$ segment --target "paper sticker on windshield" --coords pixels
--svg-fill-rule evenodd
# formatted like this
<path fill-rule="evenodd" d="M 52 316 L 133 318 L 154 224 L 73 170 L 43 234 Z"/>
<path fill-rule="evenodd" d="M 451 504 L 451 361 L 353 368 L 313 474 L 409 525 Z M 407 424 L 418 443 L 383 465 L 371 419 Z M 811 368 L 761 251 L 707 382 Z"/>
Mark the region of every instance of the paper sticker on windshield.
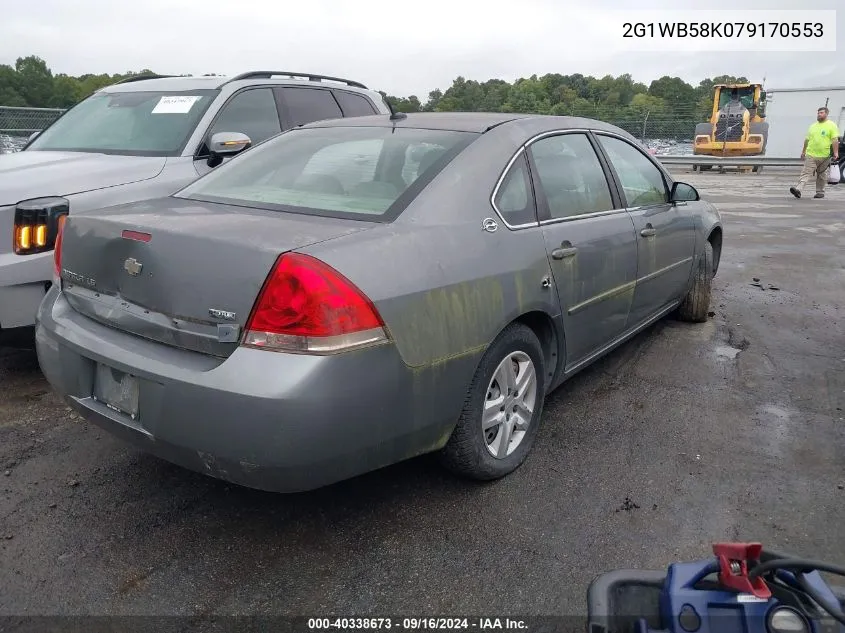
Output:
<path fill-rule="evenodd" d="M 189 112 L 195 103 L 201 97 L 197 96 L 162 96 L 159 101 L 152 111 L 153 114 L 164 113 L 174 113 L 185 114 Z"/>

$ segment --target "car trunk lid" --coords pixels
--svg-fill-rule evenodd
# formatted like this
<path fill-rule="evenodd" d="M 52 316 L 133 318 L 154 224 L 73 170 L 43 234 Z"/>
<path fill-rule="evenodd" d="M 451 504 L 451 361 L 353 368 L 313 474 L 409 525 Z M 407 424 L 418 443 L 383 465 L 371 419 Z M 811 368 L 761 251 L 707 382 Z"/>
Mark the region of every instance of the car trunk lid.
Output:
<path fill-rule="evenodd" d="M 64 293 L 73 309 L 108 326 L 169 345 L 225 358 L 235 350 L 259 291 L 280 254 L 375 226 L 366 222 L 249 209 L 168 197 L 160 200 L 130 204 L 94 213 L 70 216 L 64 230 L 61 262 Z"/>

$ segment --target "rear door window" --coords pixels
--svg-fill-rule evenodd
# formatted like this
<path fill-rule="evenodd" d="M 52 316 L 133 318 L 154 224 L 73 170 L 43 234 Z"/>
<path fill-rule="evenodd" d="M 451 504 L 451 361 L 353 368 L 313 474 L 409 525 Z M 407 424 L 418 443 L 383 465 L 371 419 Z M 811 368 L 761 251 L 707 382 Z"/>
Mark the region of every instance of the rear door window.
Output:
<path fill-rule="evenodd" d="M 288 123 L 293 127 L 320 120 L 343 118 L 343 114 L 331 91 L 326 89 L 288 87 L 278 88 L 282 104 L 287 113 Z"/>
<path fill-rule="evenodd" d="M 530 149 L 537 171 L 537 176 L 540 192 L 537 197 L 544 198 L 550 219 L 559 219 L 586 214 L 608 211 L 614 208 L 609 185 L 600 161 L 587 136 L 582 133 L 569 133 L 544 138 L 532 144 Z"/>
<path fill-rule="evenodd" d="M 517 226 L 536 222 L 535 204 L 526 156 L 523 152 L 514 162 L 503 179 L 494 199 L 496 209 L 508 225 Z"/>
<path fill-rule="evenodd" d="M 347 117 L 364 116 L 376 114 L 377 112 L 369 100 L 362 95 L 340 90 L 336 90 L 334 94 L 343 112 L 343 116 Z"/>

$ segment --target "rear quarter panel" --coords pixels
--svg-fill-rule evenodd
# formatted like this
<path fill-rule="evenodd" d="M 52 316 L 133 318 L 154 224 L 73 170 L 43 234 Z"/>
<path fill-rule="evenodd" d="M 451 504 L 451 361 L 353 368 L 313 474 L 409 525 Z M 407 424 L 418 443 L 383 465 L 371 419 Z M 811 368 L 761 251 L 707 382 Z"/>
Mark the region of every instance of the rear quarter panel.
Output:
<path fill-rule="evenodd" d="M 376 304 L 411 376 L 408 387 L 417 404 L 415 424 L 438 423 L 448 430 L 456 422 L 476 367 L 487 347 L 510 322 L 529 312 L 543 312 L 553 319 L 559 315 L 559 303 L 553 283 L 549 289 L 542 286 L 543 277 L 551 274 L 540 227 L 511 231 L 505 227 L 491 205 L 490 196 L 505 165 L 522 141 L 507 134 L 482 135 L 438 175 L 394 223 L 382 225 L 370 231 L 312 246 L 305 250 L 340 270 Z M 481 230 L 484 218 L 495 218 L 499 229 L 492 233 Z"/>

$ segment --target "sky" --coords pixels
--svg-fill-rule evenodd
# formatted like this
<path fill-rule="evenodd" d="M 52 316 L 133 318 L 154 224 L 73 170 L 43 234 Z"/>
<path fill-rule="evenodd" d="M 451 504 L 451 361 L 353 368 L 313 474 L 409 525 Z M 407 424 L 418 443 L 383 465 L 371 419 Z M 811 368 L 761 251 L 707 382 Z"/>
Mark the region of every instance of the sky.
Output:
<path fill-rule="evenodd" d="M 664 75 L 678 76 L 695 85 L 703 78 L 722 74 L 743 75 L 756 82 L 765 79 L 767 88 L 845 85 L 845 3 L 836 14 L 836 52 L 735 52 L 721 50 L 677 51 L 670 48 L 646 52 L 626 50 L 620 11 L 631 11 L 632 0 L 311 0 L 296 3 L 277 0 L 32 0 L 25 2 L 4 2 L 0 15 L 0 63 L 13 64 L 17 57 L 33 54 L 45 59 L 55 74 L 117 73 L 148 68 L 163 74 L 234 74 L 248 70 L 281 70 L 318 73 L 351 78 L 396 96 L 417 95 L 423 102 L 434 88 L 447 89 L 456 76 L 480 80 L 498 77 L 507 81 L 551 72 L 600 76 L 629 73 L 644 84 Z M 730 20 L 729 9 L 783 10 L 836 9 L 841 0 L 817 0 L 811 4 L 790 0 L 711 0 L 639 0 L 649 19 L 664 12 L 676 20 L 678 10 L 706 8 Z"/>

